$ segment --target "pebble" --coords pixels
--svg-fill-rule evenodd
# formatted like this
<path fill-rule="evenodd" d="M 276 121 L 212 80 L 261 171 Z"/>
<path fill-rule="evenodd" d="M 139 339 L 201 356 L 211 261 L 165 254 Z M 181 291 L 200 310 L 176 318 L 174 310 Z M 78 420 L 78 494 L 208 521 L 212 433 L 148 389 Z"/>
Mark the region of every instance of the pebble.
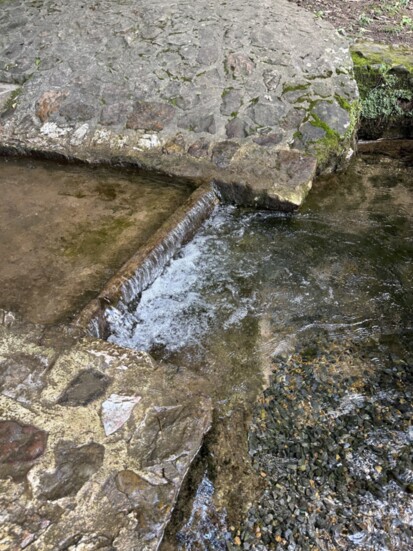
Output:
<path fill-rule="evenodd" d="M 399 549 L 409 549 L 411 535 L 406 523 L 396 523 L 397 518 L 412 517 L 410 502 L 413 484 L 402 481 L 413 475 L 411 461 L 413 439 L 410 423 L 399 415 L 400 403 L 412 417 L 412 402 L 406 398 L 413 390 L 407 367 L 396 372 L 386 364 L 392 360 L 385 353 L 379 358 L 372 352 L 374 367 L 366 378 L 368 345 L 351 341 L 345 353 L 345 343 L 324 344 L 328 352 L 306 361 L 298 353 L 285 360 L 276 359 L 275 374 L 253 421 L 249 441 L 253 463 L 267 486 L 260 501 L 249 514 L 240 542 L 252 550 L 267 549 L 319 549 L 350 548 L 352 536 L 363 532 L 363 545 L 384 545 L 386 537 L 382 526 L 392 525 L 392 542 L 396 541 Z M 301 398 L 297 406 L 297 392 Z M 344 369 L 349 364 L 353 369 Z"/>

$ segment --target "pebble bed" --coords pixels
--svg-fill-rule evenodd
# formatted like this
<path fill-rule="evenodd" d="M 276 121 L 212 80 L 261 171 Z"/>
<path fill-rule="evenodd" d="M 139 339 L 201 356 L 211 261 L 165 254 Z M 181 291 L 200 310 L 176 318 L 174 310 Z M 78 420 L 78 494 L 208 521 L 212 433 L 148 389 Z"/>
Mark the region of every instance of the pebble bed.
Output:
<path fill-rule="evenodd" d="M 413 364 L 412 335 L 405 332 L 401 335 L 380 335 L 367 339 L 342 338 L 331 344 L 318 337 L 317 346 L 303 345 L 301 350 L 289 357 L 275 359 L 272 380 L 256 410 L 249 437 L 250 451 L 254 465 L 267 484 L 260 501 L 250 509 L 247 522 L 242 528 L 233 532 L 233 539 L 227 548 L 263 551 L 268 549 L 309 550 L 357 549 L 382 550 L 392 549 L 405 550 L 412 549 L 413 523 L 413 481 L 412 458 L 413 430 L 412 426 Z"/>

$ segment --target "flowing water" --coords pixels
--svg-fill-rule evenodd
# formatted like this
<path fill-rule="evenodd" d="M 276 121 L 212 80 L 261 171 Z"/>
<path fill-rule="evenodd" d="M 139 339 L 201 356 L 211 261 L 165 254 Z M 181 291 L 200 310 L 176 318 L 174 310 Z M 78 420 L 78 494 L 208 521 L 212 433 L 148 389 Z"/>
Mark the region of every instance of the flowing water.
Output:
<path fill-rule="evenodd" d="M 237 517 L 222 497 L 214 501 L 213 476 L 206 472 L 194 497 L 192 511 L 179 523 L 177 546 L 182 549 L 225 549 L 225 545 L 253 549 L 410 549 L 413 526 L 412 416 L 413 302 L 413 183 L 411 158 L 393 160 L 386 157 L 365 156 L 357 159 L 345 174 L 319 181 L 302 211 L 294 215 L 239 210 L 229 206 L 220 206 L 191 242 L 184 247 L 156 281 L 142 295 L 131 324 L 126 327 L 114 322 L 110 339 L 124 346 L 147 350 L 159 361 L 190 368 L 205 378 L 205 391 L 212 395 L 219 411 L 228 414 L 237 399 L 252 404 L 258 398 L 249 432 L 249 452 L 258 477 L 265 481 L 253 503 L 238 495 L 250 512 L 231 529 L 221 519 Z M 218 531 L 206 529 L 205 509 L 213 512 L 210 517 L 220 518 Z"/>

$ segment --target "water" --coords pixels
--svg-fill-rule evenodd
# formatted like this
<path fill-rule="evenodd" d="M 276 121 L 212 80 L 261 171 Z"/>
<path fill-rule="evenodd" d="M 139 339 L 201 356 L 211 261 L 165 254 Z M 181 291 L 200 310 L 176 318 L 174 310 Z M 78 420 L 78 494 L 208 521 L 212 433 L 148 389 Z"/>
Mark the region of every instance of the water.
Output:
<path fill-rule="evenodd" d="M 291 216 L 267 212 L 241 211 L 230 206 L 220 207 L 194 239 L 182 249 L 160 278 L 143 294 L 135 315 L 135 325 L 128 334 L 122 333 L 122 327 L 113 326 L 110 340 L 117 341 L 120 333 L 122 345 L 150 351 L 158 360 L 190 366 L 212 378 L 233 376 L 234 391 L 245 383 L 243 364 L 261 365 L 281 350 L 291 348 L 298 337 L 316 327 L 323 327 L 331 333 L 347 330 L 360 335 L 402 325 L 409 317 L 412 304 L 412 225 L 413 199 L 409 169 L 399 164 L 397 182 L 393 178 L 394 166 L 384 157 L 378 168 L 374 159 L 365 158 L 353 167 L 345 181 L 333 178 L 320 184 L 301 213 Z"/>
<path fill-rule="evenodd" d="M 406 447 L 408 417 L 397 418 L 395 402 L 412 395 L 412 380 L 402 375 L 385 377 L 386 371 L 405 372 L 412 358 L 413 254 L 413 197 L 411 159 L 392 160 L 385 157 L 366 156 L 357 160 L 345 175 L 327 178 L 317 184 L 304 209 L 295 215 L 239 210 L 230 206 L 220 207 L 191 242 L 183 248 L 163 273 L 142 296 L 131 326 L 125 331 L 114 323 L 110 339 L 122 345 L 149 351 L 157 360 L 192 369 L 205 378 L 205 387 L 221 410 L 237 396 L 251 403 L 259 393 L 264 380 L 283 397 L 282 407 L 289 405 L 288 394 L 282 395 L 290 377 L 308 393 L 307 402 L 318 408 L 329 407 L 331 420 L 343 419 L 358 426 L 351 411 L 364 414 L 365 403 L 386 404 L 390 418 L 382 435 L 374 423 L 365 434 L 390 453 Z M 351 528 L 348 536 L 329 536 L 318 541 L 316 535 L 303 535 L 321 548 L 354 546 L 365 549 L 391 549 L 393 545 L 407 545 L 404 537 L 396 535 L 390 543 L 379 537 L 378 524 L 400 514 L 402 527 L 413 526 L 412 510 L 407 507 L 405 491 L 413 474 L 404 458 L 400 497 L 392 487 L 378 498 L 374 492 L 353 504 L 359 515 L 367 517 L 371 509 L 378 518 L 362 529 Z M 269 445 L 266 457 L 250 443 L 250 453 L 258 471 L 272 464 L 268 456 L 276 446 L 269 424 L 262 433 L 256 418 L 250 433 L 255 433 L 262 449 Z M 350 477 L 372 477 L 371 449 L 353 453 L 346 466 Z M 272 549 L 278 532 L 259 517 L 263 526 L 257 541 Z M 324 421 L 321 414 L 308 419 L 322 428 Z M 295 414 L 286 420 L 299 428 L 301 418 Z M 323 401 L 324 392 L 338 395 L 333 401 Z M 271 407 L 280 407 L 275 397 L 270 394 Z M 400 423 L 400 434 L 394 434 L 396 421 Z M 269 506 L 263 497 L 260 503 L 264 509 Z M 184 549 L 199 549 L 189 543 Z M 292 549 L 306 548 L 302 542 Z M 321 380 L 320 391 L 313 390 Z M 330 430 L 337 426 L 331 421 Z"/>
<path fill-rule="evenodd" d="M 30 159 L 0 158 L 0 272 L 0 307 L 13 311 L 26 320 L 37 323 L 50 324 L 70 319 L 94 297 L 98 295 L 102 287 L 137 250 L 144 245 L 147 241 L 191 194 L 194 188 L 187 183 L 158 177 L 135 171 L 52 163 Z"/>
<path fill-rule="evenodd" d="M 143 291 L 147 289 L 154 280 L 159 276 L 178 250 L 194 235 L 204 221 L 209 217 L 218 201 L 215 193 L 210 186 L 203 186 L 193 193 L 189 202 L 175 212 L 166 225 L 154 236 L 153 240 L 147 243 L 144 251 L 140 253 L 136 259 L 131 259 L 130 268 L 126 268 L 126 273 L 122 273 L 121 279 L 120 298 L 115 306 L 108 307 L 105 312 L 105 324 L 117 326 L 118 338 L 122 339 L 121 334 L 125 333 L 126 337 L 135 323 L 133 306 L 140 298 Z M 101 337 L 101 332 L 99 327 L 100 321 L 95 317 L 90 325 L 90 331 L 94 336 Z M 105 291 L 105 297 L 109 294 Z"/>

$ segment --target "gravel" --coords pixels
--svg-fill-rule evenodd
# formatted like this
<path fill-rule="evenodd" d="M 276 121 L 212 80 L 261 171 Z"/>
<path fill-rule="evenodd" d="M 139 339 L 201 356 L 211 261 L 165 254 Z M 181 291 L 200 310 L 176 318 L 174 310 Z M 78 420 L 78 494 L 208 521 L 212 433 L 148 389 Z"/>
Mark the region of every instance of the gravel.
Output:
<path fill-rule="evenodd" d="M 359 342 L 343 338 L 330 344 L 325 336 L 317 335 L 318 343 L 305 346 L 290 358 L 275 358 L 272 381 L 256 411 L 249 438 L 250 452 L 254 466 L 268 482 L 260 500 L 251 508 L 245 525 L 238 531 L 241 542 L 239 548 L 255 550 L 276 549 L 300 550 L 363 549 L 410 549 L 413 533 L 413 483 L 412 456 L 413 431 L 411 426 L 413 382 L 412 368 L 413 360 L 412 349 L 408 350 L 408 335 L 391 335 Z"/>

